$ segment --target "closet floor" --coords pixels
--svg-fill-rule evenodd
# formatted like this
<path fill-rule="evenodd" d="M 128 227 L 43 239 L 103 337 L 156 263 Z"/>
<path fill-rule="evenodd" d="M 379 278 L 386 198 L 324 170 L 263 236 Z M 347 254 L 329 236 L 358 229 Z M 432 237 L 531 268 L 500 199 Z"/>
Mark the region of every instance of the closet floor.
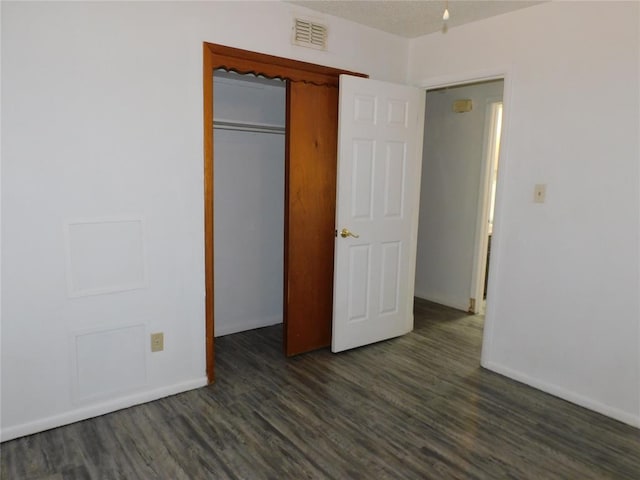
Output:
<path fill-rule="evenodd" d="M 280 325 L 217 338 L 217 384 L 193 391 L 5 443 L 1 447 L 1 479 L 15 479 L 321 479 L 636 479 L 640 478 L 640 431 L 480 368 L 479 363 L 483 319 L 417 299 L 414 332 L 403 337 L 336 355 L 324 350 L 287 359 L 283 356 Z"/>

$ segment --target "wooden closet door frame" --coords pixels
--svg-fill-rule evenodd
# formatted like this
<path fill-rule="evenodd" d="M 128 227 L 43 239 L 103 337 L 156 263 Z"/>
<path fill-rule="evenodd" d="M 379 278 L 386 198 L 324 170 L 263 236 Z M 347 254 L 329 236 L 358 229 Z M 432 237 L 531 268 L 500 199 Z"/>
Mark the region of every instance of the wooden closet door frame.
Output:
<path fill-rule="evenodd" d="M 344 74 L 366 77 L 366 75 L 290 59 L 204 42 L 203 47 L 203 103 L 204 163 L 204 207 L 205 263 L 205 306 L 206 370 L 208 382 L 213 383 L 215 379 L 214 309 L 214 199 L 213 108 L 213 74 L 216 69 L 223 69 L 241 74 L 249 74 L 262 75 L 269 78 L 279 78 L 296 82 L 303 82 L 319 85 L 339 86 L 339 75 Z"/>

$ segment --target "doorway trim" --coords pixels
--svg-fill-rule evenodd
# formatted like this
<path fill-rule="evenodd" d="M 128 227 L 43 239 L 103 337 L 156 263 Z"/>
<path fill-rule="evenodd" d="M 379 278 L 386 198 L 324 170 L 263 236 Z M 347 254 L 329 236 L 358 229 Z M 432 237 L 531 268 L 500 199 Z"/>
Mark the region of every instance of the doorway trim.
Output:
<path fill-rule="evenodd" d="M 207 42 L 203 42 L 203 138 L 204 160 L 204 187 L 205 305 L 205 341 L 206 371 L 208 383 L 213 383 L 215 379 L 215 361 L 214 280 L 214 160 L 213 127 L 214 110 L 213 99 L 213 72 L 220 68 L 242 74 L 251 74 L 262 75 L 266 77 L 320 85 L 339 86 L 339 75 L 346 74 L 357 76 L 367 76 L 362 74 L 285 58 L 235 48 Z M 286 135 L 289 136 L 289 125 L 286 126 Z"/>
<path fill-rule="evenodd" d="M 502 202 L 507 185 L 509 161 L 508 143 L 510 128 L 510 115 L 512 100 L 511 66 L 499 66 L 491 69 L 480 70 L 426 78 L 418 82 L 419 87 L 429 90 L 446 87 L 458 86 L 473 83 L 495 80 L 503 80 L 503 112 L 499 159 L 499 164 L 495 202 L 493 230 L 488 285 L 489 291 L 487 297 L 483 335 L 482 349 L 480 362 L 482 366 L 487 367 L 489 352 L 492 350 L 496 299 L 500 295 L 500 291 L 495 288 L 496 281 L 500 278 L 500 268 L 502 245 L 501 221 L 505 207 Z"/>
<path fill-rule="evenodd" d="M 502 97 L 487 98 L 485 105 L 485 121 L 483 145 L 483 151 L 480 181 L 478 192 L 478 203 L 476 217 L 476 228 L 474 246 L 473 269 L 470 293 L 471 298 L 475 300 L 473 309 L 470 305 L 469 313 L 476 314 L 480 312 L 484 292 L 486 288 L 485 280 L 488 266 L 489 233 L 490 207 L 492 199 L 492 176 L 495 169 L 496 175 L 498 165 L 496 152 L 499 156 L 499 143 L 501 135 Z M 500 122 L 498 122 L 498 111 L 500 111 Z M 494 141 L 497 133 L 498 142 Z"/>

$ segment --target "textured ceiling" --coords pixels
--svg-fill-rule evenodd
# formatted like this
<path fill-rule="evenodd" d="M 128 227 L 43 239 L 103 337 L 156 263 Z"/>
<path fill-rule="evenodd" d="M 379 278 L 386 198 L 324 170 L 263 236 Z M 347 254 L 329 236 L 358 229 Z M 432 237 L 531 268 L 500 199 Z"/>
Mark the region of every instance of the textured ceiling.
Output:
<path fill-rule="evenodd" d="M 320 12 L 349 20 L 390 33 L 409 38 L 413 38 L 442 30 L 443 26 L 442 16 L 445 8 L 445 0 L 416 0 L 412 1 L 402 0 L 367 1 L 353 0 L 300 0 L 288 2 Z M 541 3 L 543 1 L 505 0 L 500 1 L 484 0 L 450 0 L 448 4 L 450 18 L 447 23 L 448 28 L 494 16 Z"/>

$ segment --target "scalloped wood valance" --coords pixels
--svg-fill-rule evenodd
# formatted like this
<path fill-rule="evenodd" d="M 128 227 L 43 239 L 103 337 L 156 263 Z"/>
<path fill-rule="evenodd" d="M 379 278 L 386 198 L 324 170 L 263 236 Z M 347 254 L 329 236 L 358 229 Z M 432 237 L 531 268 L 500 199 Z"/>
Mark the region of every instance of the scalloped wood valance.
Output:
<path fill-rule="evenodd" d="M 231 47 L 204 42 L 204 48 L 210 52 L 212 69 L 223 69 L 242 74 L 250 74 L 261 75 L 268 78 L 277 78 L 297 82 L 311 83 L 317 85 L 324 85 L 337 86 L 339 82 L 339 75 L 346 74 L 362 77 L 368 77 L 362 74 L 300 61 L 238 49 Z"/>

